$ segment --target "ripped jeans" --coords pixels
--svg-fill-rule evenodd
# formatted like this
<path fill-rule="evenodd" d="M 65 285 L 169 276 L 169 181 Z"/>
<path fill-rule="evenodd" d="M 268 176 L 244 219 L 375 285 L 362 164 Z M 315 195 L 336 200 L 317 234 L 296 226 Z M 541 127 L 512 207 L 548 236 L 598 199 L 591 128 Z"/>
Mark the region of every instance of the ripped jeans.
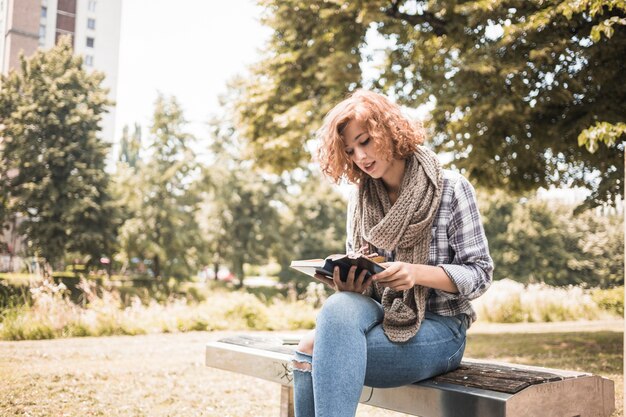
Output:
<path fill-rule="evenodd" d="M 350 292 L 338 292 L 328 298 L 318 316 L 312 356 L 297 351 L 293 361 L 310 364 L 311 371 L 294 367 L 294 397 L 296 417 L 346 417 L 355 415 L 363 386 L 386 388 L 401 386 L 453 370 L 459 365 L 465 348 L 467 316 L 463 314 L 455 317 L 447 317 L 427 312 L 417 335 L 404 343 L 392 343 L 382 331 L 383 310 L 381 305 L 369 297 Z"/>

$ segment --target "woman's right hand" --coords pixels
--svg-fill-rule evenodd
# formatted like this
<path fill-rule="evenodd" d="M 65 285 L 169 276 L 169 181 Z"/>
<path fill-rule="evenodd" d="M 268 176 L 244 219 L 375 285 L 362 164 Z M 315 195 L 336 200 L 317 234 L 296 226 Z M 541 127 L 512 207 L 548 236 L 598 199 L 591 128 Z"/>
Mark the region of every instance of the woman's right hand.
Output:
<path fill-rule="evenodd" d="M 317 273 L 314 277 L 337 291 L 344 291 L 362 293 L 371 285 L 371 280 L 369 279 L 365 282 L 365 277 L 367 273 L 367 270 L 363 270 L 359 276 L 355 277 L 356 266 L 352 266 L 348 273 L 347 279 L 345 282 L 340 280 L 340 272 L 339 267 L 335 267 L 333 271 L 333 278 L 326 277 Z"/>

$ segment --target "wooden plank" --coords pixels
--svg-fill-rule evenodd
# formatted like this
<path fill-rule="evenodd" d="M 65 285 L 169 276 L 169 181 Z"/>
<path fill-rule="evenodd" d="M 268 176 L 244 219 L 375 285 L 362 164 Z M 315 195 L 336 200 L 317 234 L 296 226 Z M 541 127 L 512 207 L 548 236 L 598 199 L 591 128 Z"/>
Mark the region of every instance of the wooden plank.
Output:
<path fill-rule="evenodd" d="M 552 373 L 540 371 L 534 371 L 508 366 L 497 365 L 466 362 L 462 362 L 458 369 L 453 371 L 433 378 L 434 382 L 445 382 L 470 387 L 474 387 L 513 394 L 518 392 L 532 385 L 561 380 L 565 379 L 565 377 Z"/>

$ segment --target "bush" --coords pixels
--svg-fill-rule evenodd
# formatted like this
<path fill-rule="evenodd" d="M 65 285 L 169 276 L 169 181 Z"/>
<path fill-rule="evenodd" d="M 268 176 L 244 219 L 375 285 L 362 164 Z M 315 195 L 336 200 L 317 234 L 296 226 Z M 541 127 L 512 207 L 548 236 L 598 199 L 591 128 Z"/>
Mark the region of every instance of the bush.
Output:
<path fill-rule="evenodd" d="M 596 289 L 592 291 L 592 298 L 598 305 L 602 309 L 613 313 L 618 316 L 624 316 L 624 286 L 622 286 L 609 289 Z"/>
<path fill-rule="evenodd" d="M 0 311 L 8 308 L 21 306 L 24 305 L 29 305 L 33 302 L 30 293 L 28 283 L 5 280 L 0 280 Z"/>

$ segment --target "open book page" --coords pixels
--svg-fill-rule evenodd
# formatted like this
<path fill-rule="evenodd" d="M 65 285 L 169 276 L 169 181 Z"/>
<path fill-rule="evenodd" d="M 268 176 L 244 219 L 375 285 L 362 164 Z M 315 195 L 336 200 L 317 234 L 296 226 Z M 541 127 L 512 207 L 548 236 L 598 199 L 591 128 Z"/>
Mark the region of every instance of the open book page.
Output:
<path fill-rule="evenodd" d="M 325 261 L 324 259 L 313 259 L 309 260 L 295 260 L 291 262 L 290 266 L 291 268 L 299 271 L 312 277 L 316 274 L 316 269 L 323 268 Z"/>

